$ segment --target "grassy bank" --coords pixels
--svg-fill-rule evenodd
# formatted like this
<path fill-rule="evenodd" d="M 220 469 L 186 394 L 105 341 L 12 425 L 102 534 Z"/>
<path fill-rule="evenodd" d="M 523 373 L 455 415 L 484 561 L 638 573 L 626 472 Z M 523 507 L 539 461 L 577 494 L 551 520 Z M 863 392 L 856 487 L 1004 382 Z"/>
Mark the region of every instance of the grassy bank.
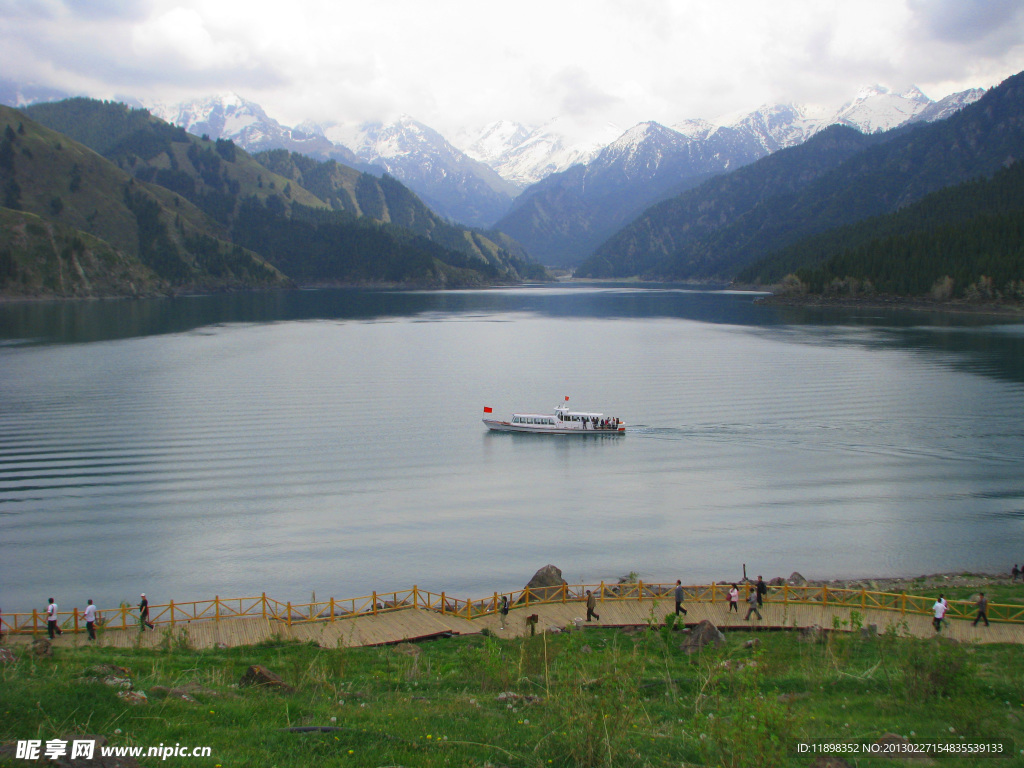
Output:
<path fill-rule="evenodd" d="M 15 650 L 17 661 L 2 666 L 0 741 L 47 740 L 73 734 L 103 734 L 112 744 L 210 746 L 212 758 L 140 758 L 141 765 L 234 766 L 742 766 L 811 765 L 812 757 L 796 755 L 798 742 L 873 741 L 887 733 L 941 743 L 1013 742 L 1013 758 L 997 762 L 941 757 L 941 765 L 1024 765 L 1024 661 L 1017 646 L 966 646 L 944 641 L 832 632 L 807 638 L 796 632 L 728 633 L 724 645 L 688 654 L 679 647 L 688 636 L 665 626 L 633 631 L 596 629 L 512 640 L 483 636 L 446 639 L 412 646 L 326 650 L 309 645 L 277 644 L 197 652 L 169 641 L 163 650 L 55 649 L 53 658 L 36 658 L 27 646 Z M 263 664 L 294 688 L 288 691 L 238 685 L 249 665 Z M 118 677 L 147 694 L 147 703 L 131 704 L 119 695 Z M 336 728 L 322 733 L 287 731 L 304 725 Z M 29 762 L 10 758 L 6 764 L 25 766 Z M 894 763 L 859 760 L 858 765 Z"/>

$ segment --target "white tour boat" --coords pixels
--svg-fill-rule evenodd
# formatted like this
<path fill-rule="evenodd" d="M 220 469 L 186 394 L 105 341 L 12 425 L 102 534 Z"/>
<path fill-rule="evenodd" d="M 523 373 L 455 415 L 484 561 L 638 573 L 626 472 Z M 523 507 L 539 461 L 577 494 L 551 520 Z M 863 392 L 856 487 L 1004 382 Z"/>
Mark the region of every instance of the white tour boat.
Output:
<path fill-rule="evenodd" d="M 571 411 L 567 403 L 569 399 L 566 395 L 565 402 L 554 408 L 554 414 L 514 413 L 509 421 L 484 417 L 483 422 L 490 430 L 505 432 L 535 433 L 544 434 L 608 436 L 624 435 L 626 430 L 624 422 L 615 417 L 606 417 L 600 413 Z M 492 414 L 493 408 L 484 407 L 484 414 Z"/>

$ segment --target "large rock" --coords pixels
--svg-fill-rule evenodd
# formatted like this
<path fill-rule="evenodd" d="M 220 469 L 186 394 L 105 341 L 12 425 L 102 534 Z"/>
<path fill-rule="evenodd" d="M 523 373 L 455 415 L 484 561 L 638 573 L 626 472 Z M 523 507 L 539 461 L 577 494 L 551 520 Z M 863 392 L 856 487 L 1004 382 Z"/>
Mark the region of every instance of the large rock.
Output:
<path fill-rule="evenodd" d="M 548 564 L 537 571 L 527 585 L 526 589 L 530 590 L 530 599 L 550 599 L 560 596 L 563 586 L 568 583 L 563 579 L 561 570 L 554 565 Z"/>
<path fill-rule="evenodd" d="M 33 653 L 37 656 L 42 657 L 48 657 L 53 655 L 51 640 L 43 638 L 35 638 L 32 642 Z"/>
<path fill-rule="evenodd" d="M 261 665 L 253 665 L 248 668 L 246 672 L 242 677 L 239 683 L 240 687 L 253 686 L 265 687 L 284 692 L 293 692 L 294 688 L 283 681 L 282 678 L 265 667 Z"/>
<path fill-rule="evenodd" d="M 725 635 L 713 624 L 709 620 L 704 619 L 691 629 L 690 634 L 686 641 L 679 648 L 689 653 L 698 651 L 707 645 L 721 645 L 725 643 Z"/>

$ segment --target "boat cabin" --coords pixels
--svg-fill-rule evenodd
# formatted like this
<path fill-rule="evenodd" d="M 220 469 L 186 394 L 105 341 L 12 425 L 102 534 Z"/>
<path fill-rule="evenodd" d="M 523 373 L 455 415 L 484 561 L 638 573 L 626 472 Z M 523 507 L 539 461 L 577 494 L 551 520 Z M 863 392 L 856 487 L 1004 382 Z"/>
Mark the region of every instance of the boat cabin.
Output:
<path fill-rule="evenodd" d="M 556 426 L 556 422 L 555 417 L 548 415 L 514 414 L 512 420 L 512 424 L 526 424 L 535 425 Z"/>

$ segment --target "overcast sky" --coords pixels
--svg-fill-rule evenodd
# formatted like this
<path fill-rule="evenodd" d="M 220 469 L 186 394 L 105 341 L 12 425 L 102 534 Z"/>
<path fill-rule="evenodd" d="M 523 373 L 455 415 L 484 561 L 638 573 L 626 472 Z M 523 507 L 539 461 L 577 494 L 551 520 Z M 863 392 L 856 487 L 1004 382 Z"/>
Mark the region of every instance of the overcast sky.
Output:
<path fill-rule="evenodd" d="M 507 118 L 536 126 L 556 116 L 626 127 L 647 119 L 670 123 L 788 101 L 838 107 L 862 86 L 878 83 L 900 90 L 914 83 L 933 99 L 970 87 L 990 87 L 1024 68 L 1024 3 L 1019 0 L 518 0 L 287 0 L 0 0 L 0 77 L 102 98 L 133 98 L 171 103 L 230 90 L 263 106 L 271 116 L 290 126 L 307 119 L 343 121 L 386 119 L 405 112 L 451 136 L 463 127 Z"/>

